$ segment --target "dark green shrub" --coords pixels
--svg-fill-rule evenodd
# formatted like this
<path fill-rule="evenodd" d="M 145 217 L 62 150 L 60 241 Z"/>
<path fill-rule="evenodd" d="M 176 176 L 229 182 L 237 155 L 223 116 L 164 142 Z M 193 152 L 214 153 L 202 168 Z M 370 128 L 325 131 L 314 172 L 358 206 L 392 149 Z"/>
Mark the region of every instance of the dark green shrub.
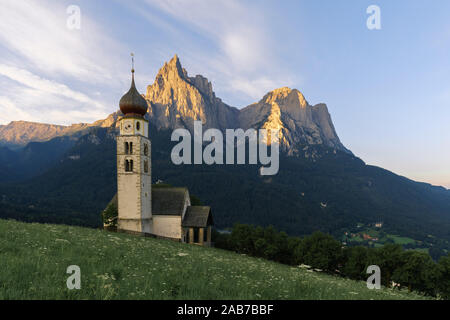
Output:
<path fill-rule="evenodd" d="M 302 263 L 326 271 L 333 273 L 337 270 L 342 258 L 342 252 L 341 243 L 333 238 L 331 235 L 319 232 L 315 232 L 310 236 L 305 237 L 300 243 L 295 252 L 298 263 Z"/>

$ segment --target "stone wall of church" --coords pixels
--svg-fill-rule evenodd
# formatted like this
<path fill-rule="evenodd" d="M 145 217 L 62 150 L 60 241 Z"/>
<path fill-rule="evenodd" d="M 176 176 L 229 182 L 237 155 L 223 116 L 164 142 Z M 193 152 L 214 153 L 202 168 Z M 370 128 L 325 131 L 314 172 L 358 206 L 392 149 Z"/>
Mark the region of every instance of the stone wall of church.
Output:
<path fill-rule="evenodd" d="M 130 231 L 141 232 L 151 232 L 149 221 L 151 217 L 151 181 L 150 142 L 147 138 L 140 136 L 117 136 L 117 174 L 118 196 L 118 211 L 119 213 L 118 228 Z M 126 172 L 126 161 L 133 161 L 133 171 Z M 125 142 L 133 144 L 132 152 L 126 153 Z M 146 151 L 147 155 L 144 154 L 144 147 L 147 143 Z"/>
<path fill-rule="evenodd" d="M 160 215 L 154 215 L 153 218 L 153 234 L 164 237 L 179 239 L 182 237 L 181 218 L 180 216 Z"/>
<path fill-rule="evenodd" d="M 142 186 L 141 191 L 141 200 L 142 218 L 147 219 L 152 217 L 151 210 L 151 143 L 149 139 L 145 138 L 140 138 L 140 144 L 139 151 L 141 159 L 140 166 L 139 170 L 141 174 L 141 182 Z"/>

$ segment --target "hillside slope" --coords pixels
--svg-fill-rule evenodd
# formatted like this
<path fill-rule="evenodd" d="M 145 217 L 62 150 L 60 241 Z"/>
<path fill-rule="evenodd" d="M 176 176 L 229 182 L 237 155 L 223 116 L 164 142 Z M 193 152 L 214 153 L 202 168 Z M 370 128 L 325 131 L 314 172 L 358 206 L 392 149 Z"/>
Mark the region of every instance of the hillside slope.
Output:
<path fill-rule="evenodd" d="M 98 230 L 60 225 L 36 224 L 21 223 L 10 220 L 0 220 L 0 270 L 0 299 L 266 299 L 423 299 L 423 297 L 415 294 L 383 288 L 379 290 L 369 290 L 364 282 L 352 281 L 302 269 L 297 267 L 292 267 L 212 248 L 206 248 L 164 240 L 113 233 Z M 81 290 L 67 290 L 66 283 L 68 276 L 65 269 L 72 264 L 80 267 L 81 275 Z"/>
<path fill-rule="evenodd" d="M 83 123 L 73 124 L 69 126 L 57 125 L 43 123 L 39 123 L 27 121 L 13 121 L 6 125 L 0 125 L 0 146 L 7 146 L 13 149 L 18 149 L 25 146 L 31 142 L 43 142 L 51 140 L 57 137 L 69 136 L 72 138 L 78 137 L 88 132 L 90 128 L 102 127 L 100 128 L 115 126 L 117 119 L 121 112 L 114 112 L 105 119 L 98 120 L 92 123 Z"/>
<path fill-rule="evenodd" d="M 55 137 L 72 134 L 88 127 L 88 124 L 75 124 L 71 126 L 67 126 L 21 121 L 13 121 L 7 125 L 0 126 L 0 135 L 1 139 L 0 144 L 16 146 L 23 146 L 30 142 L 38 142 L 47 141 Z"/>
<path fill-rule="evenodd" d="M 365 165 L 363 161 L 346 152 L 318 146 L 306 148 L 294 157 L 281 156 L 280 161 L 280 171 L 276 176 L 264 177 L 258 174 L 259 165 L 187 165 L 175 166 L 170 159 L 170 151 L 174 142 L 170 142 L 170 131 L 152 129 L 150 135 L 152 142 L 152 182 L 159 180 L 177 186 L 185 186 L 205 203 L 212 206 L 217 228 L 231 227 L 236 222 L 266 226 L 271 225 L 292 235 L 306 235 L 318 230 L 341 237 L 344 229 L 354 226 L 358 223 L 369 224 L 378 221 L 384 221 L 383 230 L 389 233 L 405 236 L 422 241 L 429 239 L 428 234 L 436 238 L 450 240 L 450 192 L 445 189 L 415 182 L 380 168 Z M 0 217 L 29 221 L 100 226 L 99 214 L 116 192 L 116 165 L 114 132 L 110 129 L 98 129 L 80 138 L 75 145 L 62 156 L 58 164 L 45 173 L 28 181 L 15 184 L 0 184 Z"/>

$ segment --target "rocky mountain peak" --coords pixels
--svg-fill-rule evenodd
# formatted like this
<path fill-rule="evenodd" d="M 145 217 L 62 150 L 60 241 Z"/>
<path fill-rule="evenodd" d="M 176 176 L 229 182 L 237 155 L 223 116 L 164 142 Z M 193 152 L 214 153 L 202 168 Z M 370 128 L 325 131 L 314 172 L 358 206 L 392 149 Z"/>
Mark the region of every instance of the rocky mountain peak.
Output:
<path fill-rule="evenodd" d="M 265 102 L 270 104 L 275 103 L 279 104 L 286 105 L 298 106 L 304 108 L 309 105 L 304 96 L 299 90 L 295 89 L 291 89 L 288 87 L 283 87 L 281 88 L 275 89 L 266 94 L 263 98 Z"/>
<path fill-rule="evenodd" d="M 206 127 L 224 129 L 229 127 L 237 110 L 225 104 L 219 99 L 215 97 L 211 82 L 206 78 L 200 75 L 193 77 L 189 77 L 187 71 L 183 68 L 177 55 L 175 55 L 172 59 L 161 68 L 158 73 L 153 84 L 148 86 L 145 97 L 150 103 L 148 112 L 150 121 L 159 128 L 170 128 L 185 127 L 192 129 L 194 120 L 199 120 L 203 122 Z"/>
<path fill-rule="evenodd" d="M 212 83 L 206 78 L 201 75 L 195 75 L 197 76 L 188 78 L 191 83 L 204 95 L 212 102 L 216 99 L 221 100 L 217 98 L 216 98 L 215 94 L 213 91 L 212 87 Z"/>
<path fill-rule="evenodd" d="M 303 94 L 299 90 L 283 87 L 269 92 L 257 103 L 252 104 L 241 110 L 239 114 L 239 123 L 244 128 L 257 128 L 274 129 L 279 132 L 281 146 L 286 152 L 291 154 L 301 152 L 304 145 L 322 145 L 344 151 L 348 151 L 342 144 L 337 135 L 325 104 L 320 104 L 312 107 L 307 101 Z"/>
<path fill-rule="evenodd" d="M 163 79 L 172 80 L 179 78 L 185 79 L 187 78 L 187 74 L 186 70 L 182 67 L 179 59 L 177 55 L 175 55 L 169 62 L 165 62 L 163 66 L 159 71 L 157 77 L 158 79 L 158 76 L 165 78 Z"/>

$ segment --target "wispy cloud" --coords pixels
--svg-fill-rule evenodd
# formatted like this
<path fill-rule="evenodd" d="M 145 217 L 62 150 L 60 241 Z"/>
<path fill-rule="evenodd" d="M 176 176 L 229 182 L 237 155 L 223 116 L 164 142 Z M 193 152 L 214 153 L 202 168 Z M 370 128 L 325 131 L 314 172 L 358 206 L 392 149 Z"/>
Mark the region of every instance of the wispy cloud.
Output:
<path fill-rule="evenodd" d="M 104 105 L 81 92 L 75 91 L 63 84 L 37 76 L 26 70 L 0 64 L 0 75 L 4 83 L 5 79 L 10 81 L 0 96 L 0 105 L 2 108 L 2 113 L 0 116 L 0 123 L 5 123 L 19 119 L 23 120 L 45 122 L 67 124 L 74 122 L 86 122 L 103 117 L 108 111 Z"/>
<path fill-rule="evenodd" d="M 42 78 L 26 70 L 6 65 L 0 64 L 0 74 L 23 85 L 41 92 L 45 94 L 49 94 L 56 95 L 77 101 L 84 104 L 89 104 L 97 108 L 101 108 L 104 106 L 102 104 L 90 98 L 86 95 L 80 92 L 75 91 L 71 89 L 67 86 L 63 84 L 50 80 Z"/>
<path fill-rule="evenodd" d="M 81 30 L 70 30 L 67 26 L 68 15 L 64 3 L 51 1 L 2 0 L 0 15 L 0 71 L 2 87 L 0 106 L 4 111 L 0 123 L 18 119 L 62 123 L 93 121 L 105 116 L 114 109 L 106 107 L 112 104 L 111 98 L 106 95 L 94 93 L 120 88 L 127 77 L 118 66 L 118 61 L 127 51 L 91 20 L 88 12 L 82 10 Z M 42 117 L 39 109 L 45 110 L 46 116 Z M 89 113 L 83 112 L 89 106 Z"/>
<path fill-rule="evenodd" d="M 270 30 L 270 24 L 266 19 L 264 12 L 256 5 L 246 5 L 241 2 L 233 0 L 220 0 L 214 1 L 196 0 L 190 1 L 174 0 L 170 1 L 146 0 L 147 7 L 139 6 L 139 12 L 151 22 L 156 25 L 161 24 L 161 28 L 167 28 L 167 23 L 171 26 L 170 31 L 183 45 L 178 46 L 184 51 L 180 58 L 188 61 L 191 68 L 211 78 L 216 84 L 215 90 L 224 93 L 238 103 L 249 103 L 261 98 L 268 91 L 277 87 L 293 85 L 294 80 L 299 80 L 298 76 L 283 69 L 283 64 L 275 50 L 276 46 Z M 165 15 L 167 19 L 155 19 L 151 17 Z M 137 7 L 133 2 L 130 6 Z"/>
<path fill-rule="evenodd" d="M 11 99 L 5 96 L 0 96 L 0 104 L 2 112 L 0 114 L 0 124 L 5 124 L 11 121 L 16 120 L 22 119 L 24 120 L 35 121 L 32 114 L 29 113 L 25 111 L 21 108 L 16 105 Z"/>
<path fill-rule="evenodd" d="M 8 0 L 2 0 L 2 9 L 0 13 L 0 36 L 2 47 L 10 51 L 15 62 L 23 66 L 30 67 L 46 74 L 70 76 L 85 81 L 97 81 L 101 79 L 112 79 L 114 70 L 114 56 L 106 53 L 111 50 L 119 50 L 118 45 L 90 20 L 86 12 L 82 10 L 81 30 L 72 30 L 67 27 L 67 19 L 66 6 L 59 2 L 20 0 L 22 1 Z"/>

